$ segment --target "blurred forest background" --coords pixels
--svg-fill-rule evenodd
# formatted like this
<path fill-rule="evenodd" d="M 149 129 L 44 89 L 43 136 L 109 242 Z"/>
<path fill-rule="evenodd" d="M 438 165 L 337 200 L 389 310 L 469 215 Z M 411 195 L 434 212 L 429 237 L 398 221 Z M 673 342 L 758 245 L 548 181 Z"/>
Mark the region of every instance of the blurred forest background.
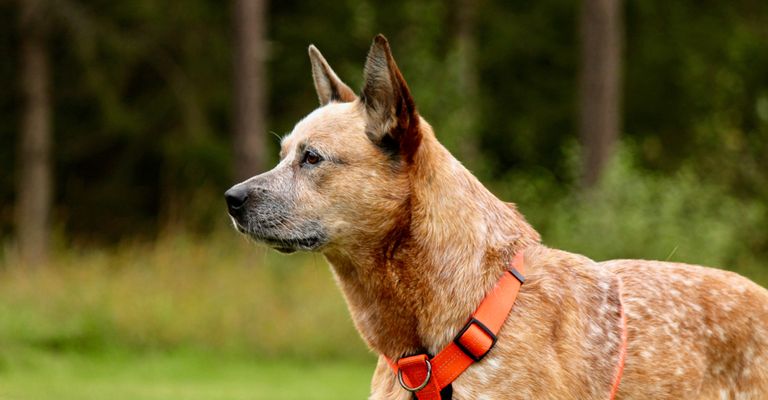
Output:
<path fill-rule="evenodd" d="M 270 168 L 277 159 L 278 139 L 317 105 L 306 49 L 313 42 L 349 86 L 360 88 L 365 54 L 375 33 L 386 34 L 422 115 L 432 123 L 440 140 L 503 200 L 516 202 L 549 245 L 586 254 L 593 258 L 650 258 L 712 265 L 737 271 L 766 286 L 768 279 L 768 4 L 762 0 L 707 1 L 605 0 L 475 1 L 471 0 L 211 1 L 0 0 L 0 296 L 0 398 L 102 398 L 116 388 L 128 398 L 363 398 L 373 360 L 357 337 L 323 258 L 315 255 L 280 256 L 247 243 L 230 229 L 221 193 L 238 180 Z M 306 374 L 304 364 L 276 360 L 309 360 L 326 373 Z M 317 376 L 305 389 L 281 378 Z"/>

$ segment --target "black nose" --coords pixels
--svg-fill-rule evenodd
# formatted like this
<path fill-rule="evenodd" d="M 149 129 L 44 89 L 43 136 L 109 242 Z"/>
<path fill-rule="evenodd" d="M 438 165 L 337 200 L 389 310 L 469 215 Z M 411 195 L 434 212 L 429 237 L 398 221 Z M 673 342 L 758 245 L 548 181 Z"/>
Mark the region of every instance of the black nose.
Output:
<path fill-rule="evenodd" d="M 235 216 L 239 215 L 245 204 L 248 199 L 248 190 L 244 187 L 234 186 L 225 192 L 224 196 L 226 200 L 229 212 L 231 215 Z"/>

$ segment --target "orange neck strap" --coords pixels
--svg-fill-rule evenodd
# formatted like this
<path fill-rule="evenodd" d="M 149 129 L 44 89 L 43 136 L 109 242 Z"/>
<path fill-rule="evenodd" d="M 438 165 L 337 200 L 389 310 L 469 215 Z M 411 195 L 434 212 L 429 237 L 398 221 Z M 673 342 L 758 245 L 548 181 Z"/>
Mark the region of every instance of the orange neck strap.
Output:
<path fill-rule="evenodd" d="M 400 384 L 404 389 L 414 393 L 419 400 L 441 400 L 440 392 L 475 362 L 480 361 L 495 345 L 498 333 L 510 312 L 524 280 L 524 268 L 523 251 L 518 251 L 510 267 L 502 276 L 491 292 L 486 296 L 465 325 L 451 343 L 435 356 L 431 358 L 426 354 L 422 354 L 400 358 L 395 362 L 385 357 L 397 376 Z"/>

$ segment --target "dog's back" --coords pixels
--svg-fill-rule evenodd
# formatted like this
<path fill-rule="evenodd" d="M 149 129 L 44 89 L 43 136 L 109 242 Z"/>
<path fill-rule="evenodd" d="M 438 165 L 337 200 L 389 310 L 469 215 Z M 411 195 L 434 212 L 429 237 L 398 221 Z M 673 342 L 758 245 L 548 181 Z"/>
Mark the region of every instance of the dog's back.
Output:
<path fill-rule="evenodd" d="M 768 398 L 768 291 L 743 277 L 731 272 L 684 264 L 636 260 L 615 260 L 600 264 L 619 276 L 625 288 L 623 299 L 628 321 L 629 343 L 625 374 L 620 393 L 625 393 L 624 398 L 655 398 L 748 399 Z"/>

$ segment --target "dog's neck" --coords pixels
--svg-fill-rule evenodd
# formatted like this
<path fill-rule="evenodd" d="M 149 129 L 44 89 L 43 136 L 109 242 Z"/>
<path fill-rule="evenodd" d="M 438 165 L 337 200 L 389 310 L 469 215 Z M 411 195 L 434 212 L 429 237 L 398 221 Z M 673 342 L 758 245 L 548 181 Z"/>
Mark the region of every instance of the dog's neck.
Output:
<path fill-rule="evenodd" d="M 368 344 L 375 350 L 391 358 L 424 351 L 435 354 L 452 339 L 505 269 L 515 252 L 540 240 L 539 236 L 512 204 L 502 202 L 493 195 L 436 140 L 427 125 L 423 132 L 424 136 L 411 168 L 411 194 L 403 209 L 401 218 L 377 238 L 368 238 L 353 248 L 331 249 L 325 252 L 347 301 L 355 324 Z"/>

